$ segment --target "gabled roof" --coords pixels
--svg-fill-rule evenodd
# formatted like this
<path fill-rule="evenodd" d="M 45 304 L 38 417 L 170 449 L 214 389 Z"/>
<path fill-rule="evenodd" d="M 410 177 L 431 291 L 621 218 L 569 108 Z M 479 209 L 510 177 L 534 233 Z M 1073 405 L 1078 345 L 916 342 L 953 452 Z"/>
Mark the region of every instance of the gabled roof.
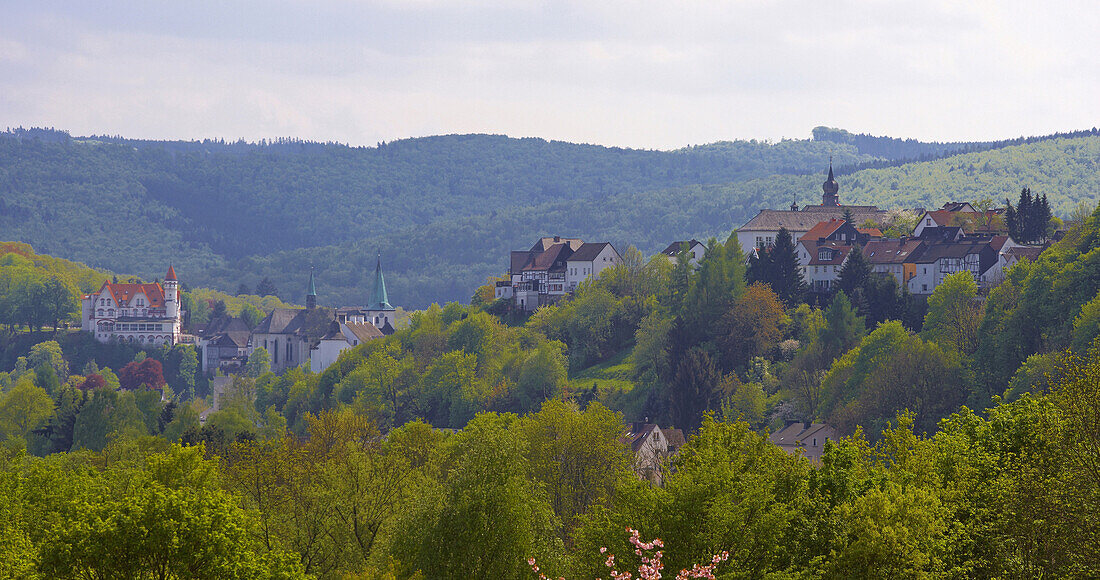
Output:
<path fill-rule="evenodd" d="M 785 446 L 792 446 L 800 444 L 804 445 L 816 436 L 822 438 L 822 445 L 824 437 L 835 437 L 836 430 L 827 424 L 821 423 L 813 423 L 809 424 L 802 422 L 797 422 L 791 424 L 776 432 L 769 435 L 769 441 L 776 445 Z"/>
<path fill-rule="evenodd" d="M 592 262 L 603 251 L 605 247 L 611 246 L 610 242 L 604 242 L 600 243 L 584 243 L 569 256 L 566 261 L 582 262 Z M 611 251 L 615 251 L 613 247 Z M 616 250 L 616 255 L 618 254 Z"/>
<path fill-rule="evenodd" d="M 924 228 L 921 232 L 919 238 L 923 240 L 936 241 L 953 241 L 959 239 L 965 234 L 960 226 L 930 226 Z"/>
<path fill-rule="evenodd" d="M 632 451 L 637 453 L 651 433 L 659 428 L 656 424 L 642 423 L 634 423 L 628 435 Z"/>
<path fill-rule="evenodd" d="M 922 251 L 917 254 L 912 261 L 916 263 L 929 264 L 945 258 L 961 258 L 971 254 L 979 254 L 984 250 L 990 247 L 988 241 L 977 241 L 964 239 L 953 242 L 947 242 L 925 243 L 922 247 Z"/>
<path fill-rule="evenodd" d="M 862 223 L 869 219 L 877 223 L 883 220 L 887 212 L 874 206 L 807 206 L 799 211 L 794 211 L 763 209 L 737 231 L 776 231 L 782 227 L 792 232 L 807 232 L 818 223 L 833 218 L 839 219 L 843 218 L 845 210 L 851 210 L 854 223 Z"/>
<path fill-rule="evenodd" d="M 360 342 L 365 342 L 373 339 L 380 338 L 384 336 L 383 332 L 372 324 L 368 323 L 346 323 L 345 326 L 358 338 Z"/>
<path fill-rule="evenodd" d="M 252 332 L 260 334 L 295 334 L 302 330 L 305 320 L 306 309 L 299 309 L 276 308 L 262 320 Z"/>
<path fill-rule="evenodd" d="M 570 247 L 570 249 L 575 250 L 583 244 L 582 240 L 578 238 L 566 238 L 558 236 L 541 237 L 531 248 L 529 252 L 544 252 L 552 246 L 556 244 L 564 243 Z"/>
<path fill-rule="evenodd" d="M 942 208 L 943 211 L 957 212 L 961 211 L 965 211 L 972 212 L 974 208 L 967 202 L 945 202 Z"/>
<path fill-rule="evenodd" d="M 813 241 L 825 239 L 832 235 L 846 223 L 843 219 L 834 218 L 827 221 L 822 221 L 816 224 L 805 234 L 798 239 L 801 241 Z"/>
<path fill-rule="evenodd" d="M 871 264 L 898 264 L 907 262 L 920 247 L 923 241 L 913 238 L 904 239 L 886 239 L 869 241 L 863 248 L 863 254 Z"/>
<path fill-rule="evenodd" d="M 527 265 L 522 268 L 523 271 L 548 271 L 557 268 L 564 269 L 564 261 L 572 252 L 571 248 L 566 243 L 558 243 L 551 246 L 544 252 L 533 254 L 532 258 Z"/>
<path fill-rule="evenodd" d="M 678 241 L 672 243 L 661 252 L 663 255 L 674 257 L 678 255 L 683 245 L 684 244 L 688 244 L 689 251 L 697 245 L 704 245 L 696 239 L 692 239 L 688 241 Z"/>
<path fill-rule="evenodd" d="M 840 242 L 830 242 L 826 241 L 816 245 L 807 247 L 810 257 L 808 264 L 812 266 L 823 265 L 841 265 L 844 261 L 852 249 L 852 245 L 847 245 Z M 819 259 L 820 251 L 827 248 L 831 250 L 832 259 L 826 260 Z"/>
<path fill-rule="evenodd" d="M 1013 258 L 1017 260 L 1022 259 L 1027 259 L 1033 262 L 1037 259 L 1044 249 L 1043 247 L 1029 246 L 1016 246 L 1005 251 L 1005 255 Z"/>
<path fill-rule="evenodd" d="M 873 238 L 881 238 L 883 235 L 881 231 L 877 228 L 856 228 L 859 233 Z"/>
<path fill-rule="evenodd" d="M 120 284 L 105 282 L 99 293 L 101 295 L 108 292 L 117 305 L 126 305 L 135 296 L 139 294 L 143 294 L 147 297 L 149 307 L 163 307 L 165 299 L 163 289 L 160 284 L 156 283 L 126 284 Z"/>
<path fill-rule="evenodd" d="M 669 428 L 667 429 L 662 429 L 662 432 L 665 436 L 671 449 L 677 449 L 682 448 L 686 443 L 686 437 L 681 429 Z"/>

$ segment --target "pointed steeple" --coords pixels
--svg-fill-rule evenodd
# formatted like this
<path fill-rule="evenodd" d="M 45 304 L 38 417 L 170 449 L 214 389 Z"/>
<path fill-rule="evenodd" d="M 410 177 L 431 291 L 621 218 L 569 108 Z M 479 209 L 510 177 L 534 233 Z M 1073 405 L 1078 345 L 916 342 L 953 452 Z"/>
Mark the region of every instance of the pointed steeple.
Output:
<path fill-rule="evenodd" d="M 316 301 L 317 295 L 313 267 L 311 266 L 310 276 L 306 298 L 306 305 L 307 309 L 312 309 L 316 307 Z"/>
<path fill-rule="evenodd" d="M 165 278 L 165 281 L 177 281 L 177 277 L 172 264 L 171 263 Z"/>
<path fill-rule="evenodd" d="M 383 274 L 381 269 L 380 260 L 380 253 L 377 258 L 374 282 L 369 303 L 368 310 L 395 310 L 389 303 Z"/>
<path fill-rule="evenodd" d="M 839 189 L 839 185 L 834 177 L 833 169 L 830 156 L 830 162 L 829 171 L 827 179 L 822 185 L 823 189 L 822 206 L 839 206 L 839 198 L 838 193 Z"/>

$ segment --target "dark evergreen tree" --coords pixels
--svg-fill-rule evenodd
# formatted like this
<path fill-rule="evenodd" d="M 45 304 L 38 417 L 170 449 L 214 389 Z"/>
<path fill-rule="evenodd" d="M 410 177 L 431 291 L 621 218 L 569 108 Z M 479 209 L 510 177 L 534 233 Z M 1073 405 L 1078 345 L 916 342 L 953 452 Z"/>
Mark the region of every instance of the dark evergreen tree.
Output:
<path fill-rule="evenodd" d="M 696 347 L 688 351 L 679 364 L 669 390 L 669 406 L 672 423 L 679 428 L 694 431 L 699 427 L 701 417 L 706 410 L 716 405 L 716 389 L 721 379 L 721 375 L 709 354 L 702 349 Z"/>
<path fill-rule="evenodd" d="M 788 230 L 781 228 L 776 238 L 775 245 L 771 248 L 765 282 L 769 284 L 773 290 L 788 307 L 801 301 L 807 289 L 802 277 L 795 247 L 791 236 Z"/>
<path fill-rule="evenodd" d="M 840 271 L 837 282 L 837 288 L 842 291 L 850 295 L 857 289 L 865 287 L 872 272 L 872 266 L 865 258 L 860 247 L 856 245 L 850 252 L 848 258 L 845 262 Z"/>
<path fill-rule="evenodd" d="M 211 314 L 210 320 L 216 320 L 223 317 L 227 315 L 227 307 L 224 301 L 218 300 L 215 305 Z"/>
<path fill-rule="evenodd" d="M 251 294 L 250 288 L 246 284 L 242 283 L 238 286 L 236 293 L 237 296 L 243 295 L 247 295 Z"/>
<path fill-rule="evenodd" d="M 278 292 L 276 287 L 272 281 L 268 277 L 264 277 L 259 283 L 256 288 L 256 294 L 260 296 L 277 296 Z"/>

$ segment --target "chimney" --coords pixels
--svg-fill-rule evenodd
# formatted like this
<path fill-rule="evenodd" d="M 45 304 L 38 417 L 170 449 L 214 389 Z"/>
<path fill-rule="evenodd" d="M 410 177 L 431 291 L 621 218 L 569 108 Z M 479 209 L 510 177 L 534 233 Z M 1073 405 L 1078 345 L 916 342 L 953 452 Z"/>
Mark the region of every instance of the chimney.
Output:
<path fill-rule="evenodd" d="M 554 238 L 554 242 L 557 243 L 561 241 L 561 240 L 560 236 L 555 235 Z"/>

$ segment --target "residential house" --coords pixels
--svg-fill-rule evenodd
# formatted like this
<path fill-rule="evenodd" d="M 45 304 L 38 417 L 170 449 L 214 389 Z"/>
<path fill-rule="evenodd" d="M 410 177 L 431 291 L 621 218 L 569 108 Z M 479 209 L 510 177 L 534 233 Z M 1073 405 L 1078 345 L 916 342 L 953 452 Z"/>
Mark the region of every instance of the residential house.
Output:
<path fill-rule="evenodd" d="M 684 445 L 686 440 L 682 431 L 678 429 L 671 429 L 662 430 L 658 425 L 644 422 L 633 422 L 625 438 L 629 443 L 634 457 L 634 469 L 639 478 L 659 485 L 663 483 L 662 465 Z"/>
<path fill-rule="evenodd" d="M 919 237 L 925 228 L 958 226 L 968 232 L 992 234 L 997 233 L 1003 234 L 1008 232 L 1001 216 L 1006 211 L 1002 208 L 988 210 L 984 213 L 973 209 L 970 204 L 954 202 L 945 204 L 945 209 L 924 212 L 916 223 L 912 234 Z"/>
<path fill-rule="evenodd" d="M 969 271 L 976 282 L 981 281 L 988 270 L 997 264 L 997 253 L 991 244 L 991 239 L 971 239 L 963 238 L 954 242 L 924 242 L 919 252 L 915 252 L 912 258 L 914 276 L 908 280 L 908 291 L 913 294 L 930 294 L 949 275 L 963 271 Z"/>
<path fill-rule="evenodd" d="M 679 241 L 671 243 L 660 253 L 665 256 L 675 264 L 681 251 L 686 247 L 689 257 L 689 263 L 693 266 L 697 266 L 699 262 L 704 256 L 706 249 L 705 245 L 697 240 L 693 239 L 686 241 Z"/>
<path fill-rule="evenodd" d="M 336 361 L 341 352 L 368 341 L 384 337 L 384 333 L 371 323 L 361 322 L 342 322 L 334 318 L 330 324 L 328 332 L 320 338 L 317 344 L 311 350 L 310 355 L 311 371 L 316 372 L 321 372 Z"/>
<path fill-rule="evenodd" d="M 622 262 L 622 257 L 609 242 L 600 243 L 584 243 L 566 258 L 566 288 L 568 292 L 574 292 L 581 281 L 591 278 L 596 279 L 603 270 Z"/>
<path fill-rule="evenodd" d="M 249 353 L 249 341 L 251 332 L 246 323 L 240 318 L 225 316 L 210 322 L 203 330 L 197 341 L 197 348 L 201 361 L 201 368 L 204 373 L 211 373 L 219 369 L 224 373 L 231 373 L 240 370 L 247 360 Z"/>
<path fill-rule="evenodd" d="M 541 305 L 552 304 L 574 290 L 581 281 L 598 276 L 602 270 L 621 262 L 621 257 L 610 243 L 586 243 L 578 238 L 542 237 L 528 251 L 512 251 L 510 255 L 509 280 L 504 284 L 498 284 L 495 293 L 497 298 L 511 298 L 519 309 L 534 311 Z"/>
<path fill-rule="evenodd" d="M 871 231 L 877 232 L 877 229 L 862 233 L 856 227 L 842 219 L 832 218 L 826 221 L 819 222 L 798 240 L 796 250 L 802 275 L 812 293 L 826 293 L 830 291 L 854 245 L 866 242 Z"/>
<path fill-rule="evenodd" d="M 837 431 L 832 427 L 824 423 L 790 422 L 782 429 L 769 435 L 769 441 L 793 456 L 800 452 L 807 458 L 816 463 L 820 463 L 826 442 L 832 439 L 837 439 Z"/>
<path fill-rule="evenodd" d="M 882 239 L 869 241 L 863 248 L 863 254 L 872 267 L 872 271 L 880 274 L 893 276 L 897 282 L 899 288 L 904 288 L 907 283 L 915 274 L 915 265 L 911 260 L 914 252 L 918 251 L 923 242 L 919 239 L 905 237 L 900 239 Z"/>
<path fill-rule="evenodd" d="M 170 345 L 180 342 L 182 337 L 182 315 L 178 287 L 178 281 L 174 268 L 170 265 L 163 283 L 123 283 L 105 282 L 97 292 L 82 297 L 81 308 L 81 329 L 91 333 L 100 342 L 118 341 L 127 342 L 139 347 Z"/>

